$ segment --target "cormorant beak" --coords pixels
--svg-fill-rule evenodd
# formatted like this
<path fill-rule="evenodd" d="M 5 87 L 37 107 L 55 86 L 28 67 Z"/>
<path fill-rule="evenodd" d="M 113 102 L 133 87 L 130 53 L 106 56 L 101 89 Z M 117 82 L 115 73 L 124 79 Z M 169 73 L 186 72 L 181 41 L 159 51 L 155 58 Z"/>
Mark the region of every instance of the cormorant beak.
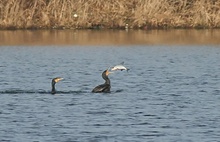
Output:
<path fill-rule="evenodd" d="M 55 81 L 56 83 L 64 79 L 65 78 L 57 78 Z"/>
<path fill-rule="evenodd" d="M 106 72 L 107 77 L 110 73 L 114 73 L 115 72 L 110 72 L 108 69 Z"/>
<path fill-rule="evenodd" d="M 114 67 L 110 67 L 106 70 L 110 73 L 108 74 L 113 73 L 115 72 L 111 72 L 113 68 Z"/>

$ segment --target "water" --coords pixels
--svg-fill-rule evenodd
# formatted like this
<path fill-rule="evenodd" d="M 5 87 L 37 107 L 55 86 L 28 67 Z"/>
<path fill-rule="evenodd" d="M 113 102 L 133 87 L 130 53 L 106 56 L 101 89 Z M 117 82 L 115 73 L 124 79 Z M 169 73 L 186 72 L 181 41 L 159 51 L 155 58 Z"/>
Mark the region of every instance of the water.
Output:
<path fill-rule="evenodd" d="M 20 45 L 89 45 L 87 46 L 94 45 L 138 45 L 142 44 L 147 45 L 145 44 L 156 45 L 168 45 L 172 44 L 181 45 L 219 45 L 220 43 L 219 37 L 220 33 L 220 29 L 216 29 L 192 30 L 194 29 L 186 30 L 176 29 L 174 30 L 170 29 L 168 30 L 10 30 L 0 31 L 0 45 L 11 45 L 15 46 Z"/>
<path fill-rule="evenodd" d="M 220 76 L 219 72 L 220 68 L 220 49 L 218 45 L 207 46 L 193 45 L 195 46 L 183 45 L 164 46 L 152 45 L 100 46 L 55 46 L 0 46 L 0 81 L 0 141 L 5 142 L 41 142 L 45 141 L 50 142 L 101 142 L 105 141 L 112 142 L 156 142 L 160 141 L 167 142 L 193 142 L 197 141 L 204 142 L 216 142 L 220 140 L 220 115 L 219 111 L 220 107 Z M 112 84 L 111 93 L 105 94 L 94 94 L 90 91 L 97 85 L 103 83 L 101 73 L 110 66 L 117 64 L 124 61 L 126 67 L 130 68 L 129 72 L 123 71 L 119 71 L 114 73 L 109 76 Z M 50 94 L 51 86 L 51 79 L 58 76 L 62 77 L 65 79 L 55 85 L 58 92 L 55 96 Z"/>

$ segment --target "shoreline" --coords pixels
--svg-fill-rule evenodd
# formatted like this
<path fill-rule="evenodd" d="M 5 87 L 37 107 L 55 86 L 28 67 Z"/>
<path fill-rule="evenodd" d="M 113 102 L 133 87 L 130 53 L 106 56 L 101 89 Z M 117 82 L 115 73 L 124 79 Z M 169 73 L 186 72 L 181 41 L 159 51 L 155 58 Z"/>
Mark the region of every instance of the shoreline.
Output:
<path fill-rule="evenodd" d="M 110 30 L 116 30 L 120 31 L 127 30 L 141 30 L 145 31 L 156 30 L 219 30 L 220 28 L 220 27 L 180 27 L 182 28 L 176 27 L 168 27 L 170 28 L 159 27 L 155 28 L 157 27 L 146 28 L 142 27 L 138 28 L 133 28 L 119 27 L 121 28 L 115 27 L 107 27 L 97 26 L 94 26 L 90 27 L 83 27 L 79 28 L 65 27 L 55 27 L 57 28 L 51 27 L 29 27 L 25 28 L 11 27 L 0 27 L 0 31 L 15 30 L 46 30 L 95 30 L 105 30 L 103 31 Z"/>

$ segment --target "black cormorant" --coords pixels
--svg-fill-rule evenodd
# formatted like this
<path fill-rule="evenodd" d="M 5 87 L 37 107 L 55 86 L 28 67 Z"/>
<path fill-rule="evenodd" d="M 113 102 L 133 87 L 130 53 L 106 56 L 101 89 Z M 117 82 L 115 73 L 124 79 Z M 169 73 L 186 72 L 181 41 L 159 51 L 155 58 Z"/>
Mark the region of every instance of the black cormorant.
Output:
<path fill-rule="evenodd" d="M 108 76 L 111 72 L 108 71 L 108 69 L 106 70 L 102 73 L 102 77 L 105 81 L 105 83 L 97 86 L 91 91 L 94 93 L 106 93 L 110 92 L 111 85 L 110 84 L 110 78 L 109 80 Z"/>
<path fill-rule="evenodd" d="M 55 84 L 61 80 L 63 80 L 63 78 L 59 77 L 55 77 L 57 78 L 52 79 L 52 84 L 51 82 L 52 88 L 51 94 L 55 94 L 56 93 Z"/>

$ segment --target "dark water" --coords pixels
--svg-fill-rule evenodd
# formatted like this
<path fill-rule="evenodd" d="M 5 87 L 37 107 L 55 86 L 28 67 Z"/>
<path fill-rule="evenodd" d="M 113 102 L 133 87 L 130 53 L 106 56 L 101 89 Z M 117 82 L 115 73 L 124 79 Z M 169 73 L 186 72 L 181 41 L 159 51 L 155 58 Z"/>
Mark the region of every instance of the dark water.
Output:
<path fill-rule="evenodd" d="M 148 45 L 116 46 L 110 46 L 0 46 L 0 142 L 73 142 L 141 142 L 145 141 L 152 142 L 193 142 L 197 141 L 202 142 L 218 142 L 220 137 L 220 47 L 218 46 L 152 46 Z M 131 69 L 129 72 L 123 71 L 119 71 L 109 76 L 112 84 L 111 93 L 107 94 L 96 94 L 90 93 L 95 86 L 102 83 L 101 72 L 111 66 L 117 64 L 124 61 L 126 66 Z M 56 88 L 59 92 L 55 95 L 50 95 L 51 84 L 51 78 L 61 76 L 65 79 L 57 84 Z"/>

